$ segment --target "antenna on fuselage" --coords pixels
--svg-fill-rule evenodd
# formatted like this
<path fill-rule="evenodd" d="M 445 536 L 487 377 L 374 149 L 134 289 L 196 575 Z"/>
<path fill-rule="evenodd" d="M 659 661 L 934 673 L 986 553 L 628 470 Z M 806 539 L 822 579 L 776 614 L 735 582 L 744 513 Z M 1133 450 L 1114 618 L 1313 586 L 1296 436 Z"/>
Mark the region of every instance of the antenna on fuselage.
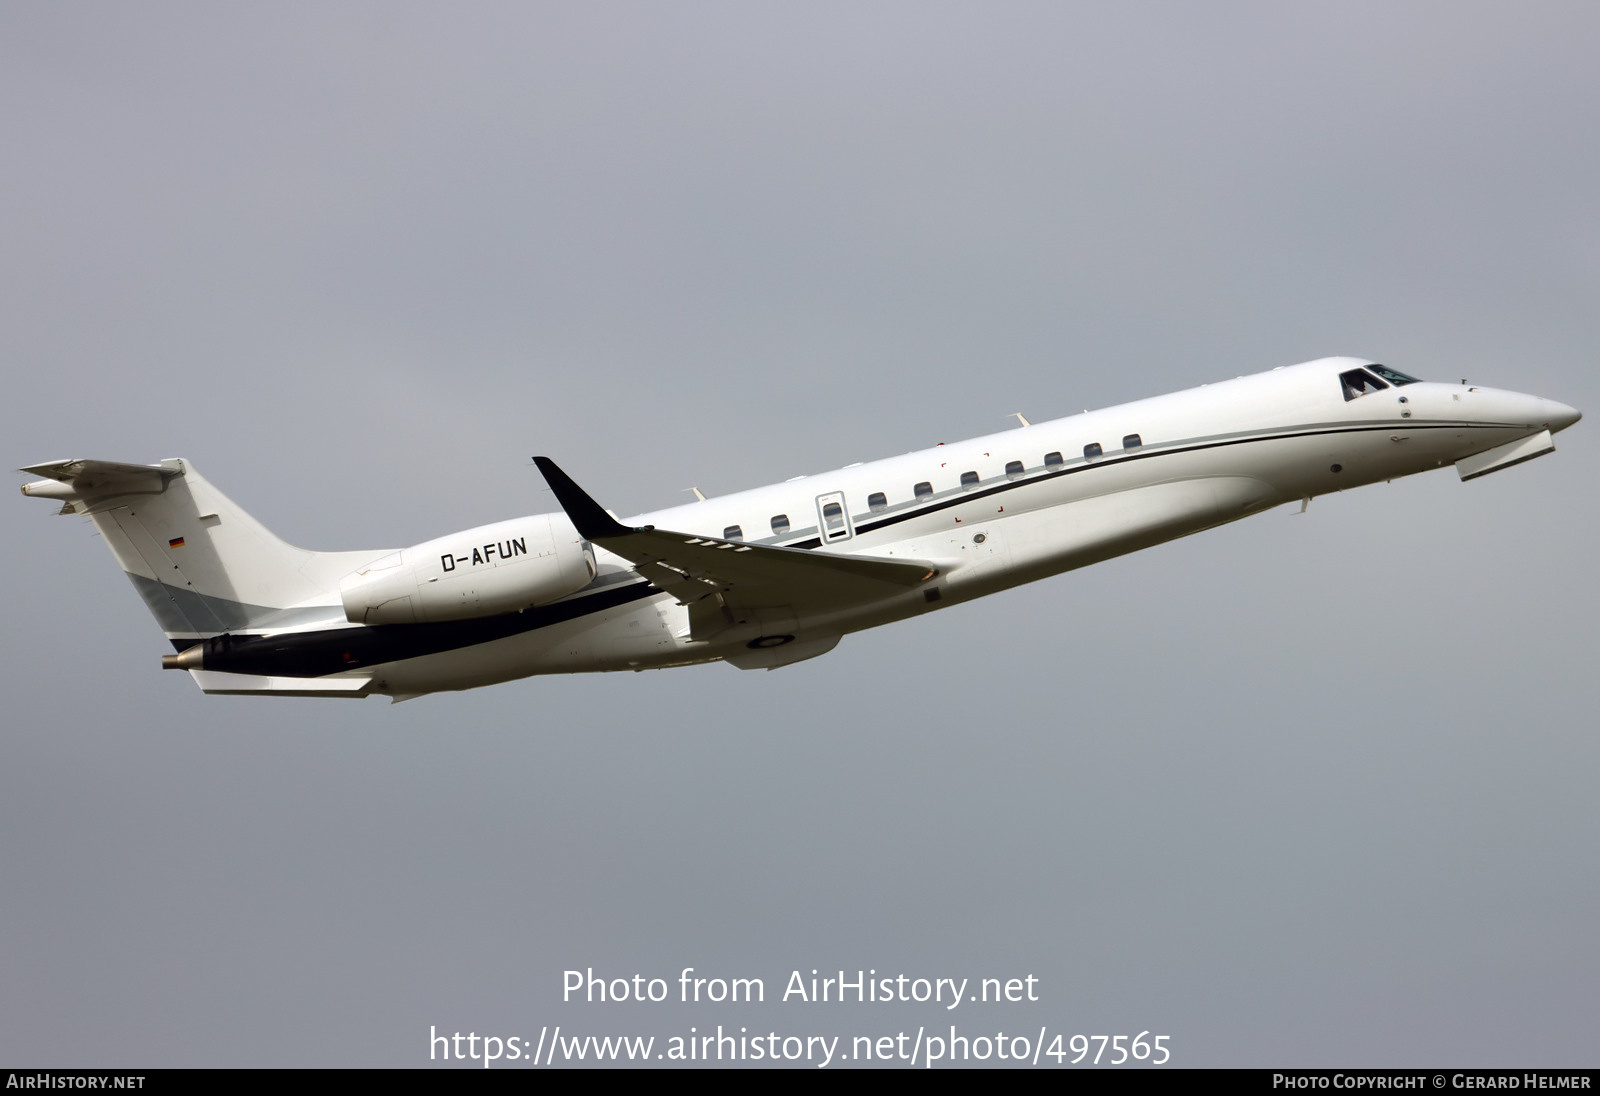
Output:
<path fill-rule="evenodd" d="M 684 489 L 692 492 L 696 496 L 697 500 L 703 502 L 707 500 L 707 498 L 697 486 L 691 486 L 691 487 Z"/>
<path fill-rule="evenodd" d="M 1018 419 L 1022 427 L 1027 427 L 1031 426 L 1031 422 L 1020 412 L 1013 412 L 1013 416 Z"/>

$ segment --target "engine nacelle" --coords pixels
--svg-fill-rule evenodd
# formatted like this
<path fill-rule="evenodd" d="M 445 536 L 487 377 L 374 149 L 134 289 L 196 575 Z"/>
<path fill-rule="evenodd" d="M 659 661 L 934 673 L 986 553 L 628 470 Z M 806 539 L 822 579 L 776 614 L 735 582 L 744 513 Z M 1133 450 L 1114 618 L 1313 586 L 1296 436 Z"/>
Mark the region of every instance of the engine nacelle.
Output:
<path fill-rule="evenodd" d="M 377 624 L 429 623 L 492 616 L 550 602 L 584 588 L 597 574 L 593 551 L 564 514 L 548 514 L 492 524 L 439 538 L 377 559 L 341 581 L 340 592 L 347 619 L 354 623 Z"/>

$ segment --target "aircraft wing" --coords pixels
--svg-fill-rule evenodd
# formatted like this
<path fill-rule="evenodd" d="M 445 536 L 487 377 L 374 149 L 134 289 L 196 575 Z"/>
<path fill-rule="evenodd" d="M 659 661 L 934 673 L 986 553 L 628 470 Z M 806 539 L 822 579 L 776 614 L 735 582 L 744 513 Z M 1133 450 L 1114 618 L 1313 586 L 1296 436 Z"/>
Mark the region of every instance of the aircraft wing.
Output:
<path fill-rule="evenodd" d="M 533 458 L 580 535 L 628 561 L 654 585 L 689 607 L 716 594 L 722 604 L 744 607 L 791 607 L 800 612 L 825 611 L 883 599 L 923 584 L 939 573 L 930 563 L 750 544 L 644 526 L 633 528 L 620 524 L 547 457 Z"/>

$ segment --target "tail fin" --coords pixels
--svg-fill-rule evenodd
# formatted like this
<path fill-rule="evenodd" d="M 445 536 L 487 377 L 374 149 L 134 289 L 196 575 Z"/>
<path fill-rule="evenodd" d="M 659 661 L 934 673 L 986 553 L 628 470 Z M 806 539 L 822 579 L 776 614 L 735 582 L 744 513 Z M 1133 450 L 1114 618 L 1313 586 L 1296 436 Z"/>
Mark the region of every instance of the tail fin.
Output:
<path fill-rule="evenodd" d="M 384 551 L 319 553 L 296 548 L 278 538 L 199 475 L 184 459 L 168 459 L 155 466 L 88 460 L 57 461 L 21 469 L 46 479 L 23 486 L 24 495 L 62 500 L 62 513 L 89 516 L 176 648 L 182 650 L 198 640 L 227 632 L 273 630 L 344 618 L 338 594 L 338 579 Z"/>

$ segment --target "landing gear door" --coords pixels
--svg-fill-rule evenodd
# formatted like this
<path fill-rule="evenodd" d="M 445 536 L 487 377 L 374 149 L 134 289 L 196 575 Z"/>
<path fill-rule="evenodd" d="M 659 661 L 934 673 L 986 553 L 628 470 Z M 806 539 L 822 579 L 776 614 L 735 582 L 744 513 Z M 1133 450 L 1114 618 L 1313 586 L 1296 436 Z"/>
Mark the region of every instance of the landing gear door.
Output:
<path fill-rule="evenodd" d="M 816 497 L 821 544 L 825 544 L 847 540 L 853 535 L 848 510 L 843 492 L 835 492 Z"/>

